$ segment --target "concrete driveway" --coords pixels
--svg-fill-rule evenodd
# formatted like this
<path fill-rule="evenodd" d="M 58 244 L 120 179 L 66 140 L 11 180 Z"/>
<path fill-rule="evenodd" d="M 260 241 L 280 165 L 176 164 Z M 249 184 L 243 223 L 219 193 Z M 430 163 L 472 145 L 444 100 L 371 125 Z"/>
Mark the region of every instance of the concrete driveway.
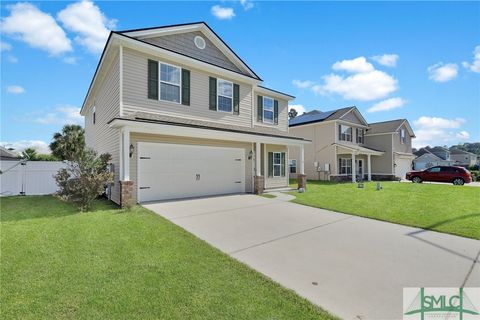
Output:
<path fill-rule="evenodd" d="M 480 241 L 348 215 L 252 195 L 231 195 L 227 196 L 144 204 L 146 208 L 154 211 L 226 253 L 248 265 L 325 309 L 345 319 L 402 319 L 402 288 L 407 287 L 439 287 L 480 286 Z"/>

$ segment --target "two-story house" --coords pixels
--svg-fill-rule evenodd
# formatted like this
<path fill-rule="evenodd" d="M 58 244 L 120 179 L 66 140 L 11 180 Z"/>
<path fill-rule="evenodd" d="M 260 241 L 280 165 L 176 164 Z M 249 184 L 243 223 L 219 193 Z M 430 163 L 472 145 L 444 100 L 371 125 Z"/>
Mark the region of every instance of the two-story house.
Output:
<path fill-rule="evenodd" d="M 411 140 L 414 136 L 413 131 L 405 119 L 369 124 L 355 106 L 324 112 L 314 110 L 289 120 L 291 134 L 313 141 L 304 147 L 304 153 L 305 173 L 308 179 L 317 180 L 344 181 L 369 180 L 392 180 L 396 177 L 404 178 L 407 171 L 411 170 L 411 162 L 414 157 L 411 152 Z M 294 146 L 289 148 L 290 173 L 293 178 L 296 172 L 296 165 L 300 149 Z"/>
<path fill-rule="evenodd" d="M 115 182 L 110 188 L 110 196 L 113 201 L 122 205 L 139 202 L 243 192 L 261 192 L 265 189 L 288 186 L 288 145 L 301 148 L 310 141 L 290 134 L 288 126 L 288 102 L 295 97 L 261 86 L 262 81 L 209 26 L 202 22 L 162 27 L 114 32 L 110 34 L 80 113 L 85 117 L 86 145 L 101 153 L 111 153 Z"/>
<path fill-rule="evenodd" d="M 435 166 L 450 166 L 454 164 L 454 161 L 450 159 L 450 152 L 448 149 L 441 147 L 435 147 L 433 148 L 425 147 L 418 150 L 412 153 L 417 157 L 413 160 L 414 170 L 423 170 Z"/>
<path fill-rule="evenodd" d="M 477 155 L 473 153 L 456 148 L 452 148 L 450 151 L 450 155 L 452 162 L 453 160 L 454 165 L 466 167 L 466 168 L 477 165 L 479 163 Z"/>

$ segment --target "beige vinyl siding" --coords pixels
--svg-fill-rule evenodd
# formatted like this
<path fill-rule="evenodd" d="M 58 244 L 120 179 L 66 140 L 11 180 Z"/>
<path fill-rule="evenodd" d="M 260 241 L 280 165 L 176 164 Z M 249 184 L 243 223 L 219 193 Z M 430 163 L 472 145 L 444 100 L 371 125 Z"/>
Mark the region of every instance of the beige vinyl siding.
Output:
<path fill-rule="evenodd" d="M 89 108 L 85 118 L 85 137 L 87 146 L 95 150 L 98 154 L 109 153 L 112 155 L 112 162 L 115 168 L 114 177 L 114 185 L 112 191 L 112 200 L 118 204 L 120 201 L 119 171 L 119 133 L 118 129 L 111 129 L 107 123 L 112 119 L 119 116 L 119 58 L 117 54 L 107 71 L 108 76 L 103 79 L 87 103 Z M 91 106 L 95 105 L 96 113 L 96 123 L 93 124 L 93 111 Z"/>
<path fill-rule="evenodd" d="M 412 151 L 412 138 L 411 138 L 405 125 L 402 125 L 402 126 L 397 132 L 393 134 L 393 151 L 405 153 L 411 153 Z M 400 138 L 400 132 L 402 128 L 405 130 L 406 139 L 406 143 L 402 145 Z"/>
<path fill-rule="evenodd" d="M 335 142 L 335 133 L 337 129 L 335 122 L 329 122 L 310 125 L 291 127 L 289 132 L 292 134 L 312 141 L 312 143 L 304 146 L 304 169 L 308 179 L 312 180 L 325 179 L 324 174 L 319 175 L 313 163 L 316 162 L 323 168 L 326 163 L 330 164 L 330 173 L 335 175 L 337 164 L 335 154 L 335 147 L 331 145 Z M 289 147 L 289 159 L 297 159 L 297 173 L 299 169 L 300 147 Z"/>
<path fill-rule="evenodd" d="M 372 174 L 393 174 L 393 164 L 392 141 L 392 134 L 382 134 L 380 135 L 365 136 L 365 142 L 367 146 L 375 149 L 380 150 L 385 152 L 382 156 L 371 156 L 371 166 Z"/>
<path fill-rule="evenodd" d="M 280 145 L 262 144 L 262 170 L 265 180 L 265 186 L 267 189 L 272 188 L 280 188 L 289 186 L 288 163 L 288 149 L 285 145 Z M 268 177 L 268 152 L 284 152 L 286 161 L 285 168 L 285 177 Z"/>
<path fill-rule="evenodd" d="M 263 94 L 255 94 L 254 103 L 254 126 L 270 127 L 275 128 L 282 131 L 288 132 L 289 128 L 288 127 L 288 101 Z M 278 101 L 278 124 L 272 124 L 258 121 L 258 97 L 259 95 L 263 97 L 264 96 Z"/>
<path fill-rule="evenodd" d="M 248 159 L 249 154 L 252 149 L 252 144 L 250 143 L 217 140 L 201 139 L 181 137 L 148 134 L 136 133 L 131 133 L 130 140 L 134 147 L 134 152 L 130 160 L 130 177 L 134 183 L 134 193 L 133 193 L 135 204 L 137 201 L 137 194 L 138 188 L 137 184 L 138 178 L 137 173 L 138 167 L 137 163 L 138 153 L 137 155 L 138 147 L 138 142 L 155 142 L 162 143 L 181 144 L 202 146 L 230 147 L 231 148 L 241 148 L 245 150 L 245 192 L 252 192 L 252 185 L 253 181 L 252 178 L 253 174 L 252 171 L 253 159 Z"/>
<path fill-rule="evenodd" d="M 123 89 L 123 115 L 125 116 L 136 111 L 141 111 L 185 118 L 210 121 L 241 126 L 251 127 L 251 99 L 252 86 L 248 84 L 238 82 L 219 75 L 215 75 L 176 63 L 162 58 L 151 56 L 129 49 L 124 48 Z M 174 65 L 190 70 L 191 74 L 191 78 L 190 107 L 181 104 L 165 101 L 147 99 L 147 65 L 148 59 L 156 60 Z M 210 76 L 227 80 L 240 85 L 240 115 L 234 115 L 231 113 L 209 110 L 209 78 Z"/>

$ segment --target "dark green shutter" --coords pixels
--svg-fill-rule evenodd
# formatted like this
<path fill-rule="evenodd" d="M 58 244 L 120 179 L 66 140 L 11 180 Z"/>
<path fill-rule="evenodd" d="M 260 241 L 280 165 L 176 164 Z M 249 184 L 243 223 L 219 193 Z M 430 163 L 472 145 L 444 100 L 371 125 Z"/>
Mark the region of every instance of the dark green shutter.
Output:
<path fill-rule="evenodd" d="M 216 111 L 217 109 L 217 79 L 212 77 L 210 77 L 209 80 L 209 109 L 212 110 Z"/>
<path fill-rule="evenodd" d="M 190 71 L 185 69 L 182 69 L 182 104 L 188 106 L 190 105 Z"/>
<path fill-rule="evenodd" d="M 268 177 L 273 177 L 273 152 L 268 152 Z"/>
<path fill-rule="evenodd" d="M 240 89 L 238 84 L 233 84 L 233 114 L 235 115 L 239 115 L 239 91 Z"/>
<path fill-rule="evenodd" d="M 263 97 L 259 95 L 257 101 L 257 121 L 262 122 L 263 120 Z"/>
<path fill-rule="evenodd" d="M 286 155 L 283 151 L 281 154 L 281 176 L 284 177 L 285 177 L 285 158 Z"/>
<path fill-rule="evenodd" d="M 158 100 L 158 83 L 159 79 L 158 74 L 158 61 L 148 60 L 148 91 L 148 98 L 150 99 L 154 99 Z"/>
<path fill-rule="evenodd" d="M 274 124 L 278 124 L 278 100 L 274 100 Z"/>

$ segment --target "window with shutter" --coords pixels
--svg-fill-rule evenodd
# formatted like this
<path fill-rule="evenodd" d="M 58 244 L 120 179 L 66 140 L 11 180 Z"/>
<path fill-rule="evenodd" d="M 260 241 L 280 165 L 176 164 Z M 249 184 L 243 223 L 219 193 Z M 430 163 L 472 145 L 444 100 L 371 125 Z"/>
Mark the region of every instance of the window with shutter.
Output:
<path fill-rule="evenodd" d="M 159 80 L 158 73 L 158 61 L 148 60 L 148 80 L 147 78 L 148 84 L 148 98 L 158 100 L 158 78 Z"/>
<path fill-rule="evenodd" d="M 263 97 L 263 104 L 262 102 L 263 110 L 263 122 L 266 123 L 274 123 L 274 100 L 268 97 Z"/>

